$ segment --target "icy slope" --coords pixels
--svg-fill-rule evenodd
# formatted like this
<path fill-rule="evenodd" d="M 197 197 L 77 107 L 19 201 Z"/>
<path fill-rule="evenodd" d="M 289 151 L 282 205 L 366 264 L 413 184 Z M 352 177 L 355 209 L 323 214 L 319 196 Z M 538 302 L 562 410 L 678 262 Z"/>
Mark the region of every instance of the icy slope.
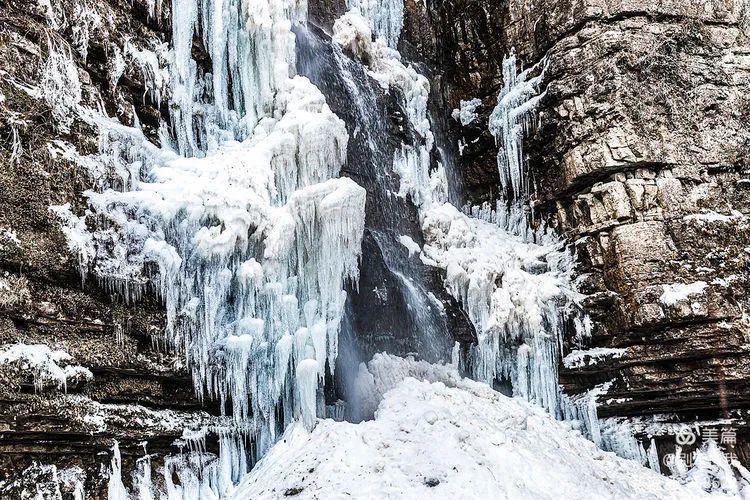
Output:
<path fill-rule="evenodd" d="M 439 367 L 431 375 L 443 372 L 445 382 L 430 382 L 407 378 L 386 394 L 373 420 L 357 424 L 320 420 L 311 434 L 299 423 L 294 424 L 241 484 L 233 498 L 270 499 L 292 495 L 296 498 L 510 498 L 514 499 L 577 498 L 598 499 L 611 498 L 670 499 L 706 498 L 704 491 L 690 489 L 639 465 L 598 449 L 595 445 L 539 408 L 497 393 L 484 384 L 460 379 L 451 367 Z M 414 371 L 407 366 L 402 372 L 423 372 L 413 361 Z"/>

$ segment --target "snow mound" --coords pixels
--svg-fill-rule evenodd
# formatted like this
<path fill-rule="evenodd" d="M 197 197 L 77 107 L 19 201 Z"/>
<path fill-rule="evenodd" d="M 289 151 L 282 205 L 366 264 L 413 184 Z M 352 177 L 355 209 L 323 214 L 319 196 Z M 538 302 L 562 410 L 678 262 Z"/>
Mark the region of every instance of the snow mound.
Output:
<path fill-rule="evenodd" d="M 456 386 L 407 378 L 386 394 L 373 420 L 355 424 L 320 419 L 311 433 L 298 423 L 288 428 L 282 440 L 275 445 L 238 487 L 234 498 L 271 499 L 293 495 L 297 498 L 458 498 L 638 498 L 669 499 L 705 498 L 707 493 L 686 487 L 637 464 L 600 450 L 577 431 L 553 419 L 543 410 L 516 399 L 505 397 L 483 384 L 467 380 L 452 380 Z"/>
<path fill-rule="evenodd" d="M 461 377 L 455 365 L 434 364 L 421 360 L 416 360 L 411 356 L 403 358 L 383 352 L 377 354 L 366 364 L 361 362 L 355 382 L 355 399 L 354 404 L 358 407 L 360 414 L 363 418 L 370 419 L 374 416 L 385 394 L 395 387 L 407 377 L 430 382 L 440 382 L 450 387 L 454 387 L 462 381 Z"/>

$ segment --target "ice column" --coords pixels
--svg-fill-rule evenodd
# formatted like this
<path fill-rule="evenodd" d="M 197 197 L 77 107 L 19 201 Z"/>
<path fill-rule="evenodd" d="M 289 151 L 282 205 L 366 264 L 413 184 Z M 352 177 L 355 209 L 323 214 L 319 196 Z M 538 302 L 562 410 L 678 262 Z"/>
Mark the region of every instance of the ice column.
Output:
<path fill-rule="evenodd" d="M 356 9 L 369 23 L 370 29 L 375 37 L 383 39 L 390 48 L 396 48 L 398 44 L 404 20 L 404 4 L 403 0 L 347 0 L 347 7 L 350 9 Z"/>
<path fill-rule="evenodd" d="M 496 141 L 498 148 L 497 161 L 501 184 L 507 199 L 519 201 L 527 197 L 529 189 L 528 178 L 524 170 L 523 139 L 533 126 L 536 116 L 536 109 L 544 94 L 539 91 L 545 73 L 534 66 L 518 74 L 516 55 L 512 53 L 503 60 L 503 87 L 498 97 L 498 102 L 489 119 L 489 128 Z M 536 76 L 530 76 L 536 72 Z"/>

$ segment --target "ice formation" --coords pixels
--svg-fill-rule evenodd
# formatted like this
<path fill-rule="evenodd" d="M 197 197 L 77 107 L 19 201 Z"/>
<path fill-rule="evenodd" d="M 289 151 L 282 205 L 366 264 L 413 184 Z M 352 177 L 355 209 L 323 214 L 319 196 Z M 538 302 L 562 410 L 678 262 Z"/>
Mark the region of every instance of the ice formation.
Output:
<path fill-rule="evenodd" d="M 538 403 L 561 416 L 557 373 L 564 317 L 561 313 L 576 296 L 570 285 L 570 262 L 554 238 L 547 235 L 539 235 L 543 244 L 532 243 L 504 229 L 496 223 L 467 215 L 448 203 L 428 211 L 423 223 L 425 242 L 423 250 L 424 260 L 445 270 L 445 284 L 447 289 L 462 305 L 477 330 L 478 344 L 472 347 L 472 369 L 475 378 L 490 383 L 497 379 L 511 382 L 515 394 Z"/>
<path fill-rule="evenodd" d="M 530 130 L 535 109 L 542 96 L 540 92 L 543 73 L 533 68 L 517 75 L 515 57 L 511 55 L 504 63 L 504 86 L 490 120 L 490 128 L 500 147 L 498 158 L 505 203 L 499 203 L 495 211 L 483 206 L 465 215 L 448 203 L 444 168 L 431 169 L 430 154 L 435 142 L 427 112 L 430 83 L 411 66 L 404 65 L 399 54 L 376 36 L 374 40 L 360 11 L 351 10 L 334 23 L 334 40 L 367 63 L 371 75 L 387 90 L 396 89 L 403 98 L 402 102 L 410 127 L 419 141 L 397 149 L 393 166 L 400 179 L 399 196 L 408 195 L 419 209 L 426 244 L 420 257 L 424 263 L 445 269 L 446 288 L 461 303 L 477 329 L 480 343 L 472 348 L 472 365 L 475 378 L 491 383 L 498 378 L 510 381 L 516 394 L 538 402 L 560 417 L 564 415 L 557 380 L 557 366 L 560 359 L 564 324 L 569 317 L 585 333 L 586 321 L 576 316 L 574 303 L 578 297 L 570 283 L 571 262 L 559 241 L 543 229 L 533 230 L 528 223 L 528 210 L 524 204 L 529 195 L 521 146 L 524 134 Z M 463 102 L 457 118 L 469 120 L 481 102 L 476 100 Z"/>
<path fill-rule="evenodd" d="M 77 68 L 72 59 L 72 55 L 68 46 L 48 38 L 48 52 L 47 61 L 42 74 L 42 79 L 40 83 L 40 91 L 42 96 L 51 109 L 53 119 L 59 131 L 65 133 L 69 132 L 75 116 L 74 112 L 82 99 L 82 91 Z"/>
<path fill-rule="evenodd" d="M 65 499 L 82 500 L 86 498 L 84 485 L 86 478 L 86 472 L 78 466 L 71 466 L 59 469 L 56 465 L 34 462 L 25 469 L 12 482 L 10 479 L 0 480 L 0 487 L 4 492 L 11 491 L 21 484 L 27 485 L 29 487 L 15 498 L 28 499 L 38 499 L 61 500 Z M 10 498 L 7 494 L 4 498 Z"/>
<path fill-rule="evenodd" d="M 533 66 L 518 74 L 517 69 L 517 60 L 512 52 L 503 62 L 503 87 L 498 97 L 498 102 L 489 119 L 489 128 L 498 146 L 498 168 L 502 187 L 507 198 L 520 202 L 529 194 L 528 176 L 524 172 L 525 159 L 523 155 L 523 139 L 534 125 L 536 108 L 544 96 L 540 89 L 544 76 L 544 59 L 541 63 L 542 69 Z"/>
<path fill-rule="evenodd" d="M 71 356 L 63 350 L 52 350 L 46 345 L 40 344 L 30 345 L 19 343 L 0 348 L 0 365 L 11 365 L 18 368 L 21 372 L 30 374 L 33 378 L 35 390 L 39 392 L 49 386 L 54 386 L 60 390 L 67 391 L 68 383 L 76 383 L 92 379 L 93 375 L 89 369 L 78 365 L 70 364 Z"/>
<path fill-rule="evenodd" d="M 405 65 L 401 60 L 400 54 L 376 32 L 368 28 L 368 19 L 358 9 L 351 9 L 335 22 L 333 39 L 343 47 L 348 49 L 356 56 L 365 61 L 368 67 L 368 74 L 378 82 L 384 90 L 396 92 L 406 113 L 409 125 L 416 138 L 413 144 L 403 144 L 394 152 L 393 169 L 400 178 L 399 196 L 409 196 L 414 204 L 424 210 L 433 203 L 440 203 L 447 200 L 447 183 L 444 170 L 431 168 L 430 153 L 434 147 L 434 137 L 428 116 L 428 103 L 430 88 L 428 79 L 417 72 L 413 65 Z"/>
<path fill-rule="evenodd" d="M 379 355 L 361 368 L 356 383 L 362 405 L 372 414 L 380 403 L 375 421 L 356 425 L 317 420 L 325 371 L 334 369 L 347 282 L 356 284 L 364 219 L 365 191 L 349 179 L 338 177 L 346 156 L 348 136 L 343 122 L 332 113 L 319 90 L 304 77 L 296 76 L 293 25 L 306 19 L 306 2 L 291 0 L 172 0 L 172 46 L 139 47 L 127 41 L 108 72 L 114 88 L 128 65 L 142 72 L 150 100 L 170 100 L 171 129 L 160 127 L 160 149 L 148 141 L 137 122 L 130 128 L 81 105 L 81 87 L 69 48 L 51 45 L 39 95 L 48 101 L 61 131 L 67 131 L 75 115 L 99 130 L 99 154 L 84 156 L 62 141 L 49 149 L 89 169 L 95 189 L 87 192 L 88 211 L 79 217 L 67 206 L 53 207 L 84 273 L 90 273 L 127 300 L 137 299 L 152 282 L 167 310 L 166 344 L 184 352 L 198 395 L 220 399 L 234 425 L 185 430 L 182 453 L 164 458 L 164 491 L 155 491 L 148 453 L 139 462 L 132 492 L 124 487 L 118 446 L 113 447 L 109 498 L 181 498 L 227 496 L 253 460 L 244 448 L 249 434 L 261 456 L 287 426 L 287 441 L 276 446 L 236 494 L 254 497 L 271 487 L 295 489 L 308 458 L 320 464 L 311 481 L 326 478 L 339 494 L 356 473 L 326 474 L 322 460 L 345 446 L 343 468 L 365 465 L 373 470 L 356 491 L 400 488 L 399 492 L 460 494 L 466 483 L 456 479 L 467 470 L 491 495 L 542 494 L 527 473 L 528 463 L 544 475 L 555 470 L 555 483 L 580 493 L 581 474 L 603 495 L 630 492 L 633 483 L 654 495 L 684 495 L 677 486 L 593 449 L 571 430 L 521 402 L 506 399 L 482 385 L 460 380 L 455 367 Z M 529 227 L 526 204 L 530 188 L 524 166 L 522 139 L 533 123 L 544 71 L 534 67 L 518 75 L 513 55 L 504 62 L 504 86 L 489 124 L 499 146 L 498 164 L 504 195 L 495 211 L 482 206 L 464 214 L 448 203 L 445 167 L 430 164 L 435 141 L 428 117 L 429 81 L 396 52 L 403 20 L 402 0 L 349 0 L 349 11 L 334 24 L 334 40 L 368 65 L 370 76 L 400 97 L 414 141 L 396 148 L 392 168 L 400 177 L 399 196 L 409 196 L 419 210 L 425 237 L 424 249 L 402 236 L 407 251 L 446 271 L 446 288 L 463 305 L 480 335 L 471 353 L 474 378 L 487 382 L 510 380 L 515 394 L 542 405 L 557 416 L 579 419 L 597 445 L 606 441 L 596 415 L 596 400 L 606 386 L 572 402 L 562 396 L 556 380 L 564 323 L 572 318 L 583 333 L 587 323 L 575 315 L 568 257 L 555 237 Z M 455 463 L 395 463 L 390 487 L 378 482 L 387 463 L 359 463 L 371 444 L 381 451 L 393 443 L 394 456 L 415 457 L 444 453 L 441 443 L 461 449 Z M 192 56 L 193 36 L 201 37 L 211 59 L 211 71 L 203 74 Z M 219 436 L 220 455 L 207 462 L 203 443 L 208 432 Z M 477 99 L 462 104 L 457 117 L 465 125 L 476 119 Z M 487 463 L 516 479 L 503 481 L 487 476 Z M 161 0 L 148 0 L 149 15 L 160 15 Z M 501 448 L 509 432 L 520 446 Z M 94 415 L 90 425 L 106 428 L 105 418 Z M 473 432 L 459 429 L 454 422 L 472 422 Z M 414 439 L 405 440 L 402 429 L 415 429 Z M 276 472 L 280 467 L 293 469 L 287 478 Z M 411 375 L 430 382 L 400 381 Z"/>
<path fill-rule="evenodd" d="M 482 103 L 481 99 L 475 98 L 468 100 L 461 100 L 459 109 L 453 109 L 452 116 L 453 119 L 461 123 L 462 126 L 466 126 L 474 122 L 478 117 L 476 110 Z"/>
<path fill-rule="evenodd" d="M 354 383 L 355 387 L 353 404 L 360 408 L 362 418 L 372 419 L 385 394 L 405 379 L 410 377 L 431 382 L 441 382 L 451 387 L 458 386 L 461 379 L 455 364 L 434 364 L 411 357 L 403 358 L 383 353 L 378 353 L 368 363 L 361 363 Z"/>
<path fill-rule="evenodd" d="M 259 454 L 275 441 L 277 431 L 296 417 L 313 426 L 325 371 L 334 369 L 346 284 L 356 285 L 364 221 L 365 191 L 348 178 L 337 178 L 346 157 L 348 136 L 343 122 L 331 112 L 321 92 L 304 77 L 295 76 L 293 24 L 305 21 L 307 3 L 285 0 L 231 3 L 220 0 L 173 0 L 172 47 L 166 55 L 164 47 L 140 48 L 127 41 L 109 75 L 115 85 L 128 63 L 143 74 L 147 91 L 153 100 L 170 99 L 171 130 L 160 129 L 162 149 L 148 141 L 137 122 L 129 127 L 80 105 L 80 86 L 68 51 L 52 45 L 42 90 L 63 128 L 74 115 L 99 130 L 99 153 L 84 157 L 62 141 L 51 146 L 53 152 L 88 168 L 95 188 L 87 192 L 88 210 L 82 217 L 72 213 L 69 206 L 52 207 L 60 218 L 71 250 L 78 255 L 82 273 L 93 273 L 105 287 L 129 300 L 138 299 L 151 282 L 166 305 L 167 321 L 164 343 L 184 353 L 198 396 L 218 399 L 240 428 L 255 438 Z M 192 56 L 193 36 L 201 36 L 214 67 L 203 75 Z M 243 468 L 242 450 L 230 455 Z"/>
<path fill-rule="evenodd" d="M 421 248 L 410 236 L 406 235 L 402 235 L 399 237 L 399 241 L 408 252 L 410 257 L 413 255 L 417 255 L 421 253 Z"/>
<path fill-rule="evenodd" d="M 347 8 L 358 11 L 367 22 L 368 28 L 376 37 L 382 39 L 386 43 L 388 47 L 395 49 L 398 43 L 403 25 L 404 17 L 404 0 L 347 0 Z"/>
<path fill-rule="evenodd" d="M 399 369 L 398 358 L 389 357 L 385 374 L 393 379 L 394 374 L 416 376 L 402 381 L 394 379 L 379 406 L 375 419 L 357 424 L 322 419 L 311 433 L 297 423 L 288 428 L 283 439 L 264 457 L 238 487 L 233 498 L 279 498 L 293 494 L 297 498 L 325 498 L 349 496 L 356 498 L 612 498 L 706 498 L 701 488 L 684 486 L 637 464 L 600 450 L 565 423 L 556 421 L 539 407 L 497 393 L 484 384 L 460 379 L 452 366 L 434 367 L 425 372 L 409 360 Z M 377 372 L 371 375 L 376 386 L 380 384 Z"/>

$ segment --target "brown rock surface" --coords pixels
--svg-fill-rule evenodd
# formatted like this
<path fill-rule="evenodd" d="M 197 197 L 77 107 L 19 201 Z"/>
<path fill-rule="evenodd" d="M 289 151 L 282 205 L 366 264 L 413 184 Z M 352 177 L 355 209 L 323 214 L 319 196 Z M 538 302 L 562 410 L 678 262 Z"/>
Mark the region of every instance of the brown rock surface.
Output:
<path fill-rule="evenodd" d="M 742 414 L 750 408 L 750 325 L 743 312 L 748 308 L 750 242 L 748 145 L 750 141 L 750 69 L 747 6 L 738 0 L 696 1 L 513 0 L 503 5 L 481 0 L 440 4 L 438 8 L 442 93 L 448 108 L 457 108 L 461 99 L 481 98 L 480 117 L 466 128 L 454 122 L 452 132 L 463 148 L 459 163 L 471 202 L 491 200 L 497 193 L 496 148 L 486 126 L 502 83 L 500 62 L 513 48 L 525 67 L 546 60 L 545 89 L 537 130 L 525 140 L 537 209 L 575 246 L 581 290 L 588 296 L 584 303 L 595 324 L 588 347 L 628 348 L 624 356 L 584 368 L 561 369 L 561 383 L 572 394 L 613 379 L 608 395 L 599 399 L 600 416 L 674 414 L 684 421 Z M 684 289 L 681 284 L 701 290 L 673 303 L 664 292 Z M 750 459 L 745 448 L 739 456 L 746 463 Z"/>

